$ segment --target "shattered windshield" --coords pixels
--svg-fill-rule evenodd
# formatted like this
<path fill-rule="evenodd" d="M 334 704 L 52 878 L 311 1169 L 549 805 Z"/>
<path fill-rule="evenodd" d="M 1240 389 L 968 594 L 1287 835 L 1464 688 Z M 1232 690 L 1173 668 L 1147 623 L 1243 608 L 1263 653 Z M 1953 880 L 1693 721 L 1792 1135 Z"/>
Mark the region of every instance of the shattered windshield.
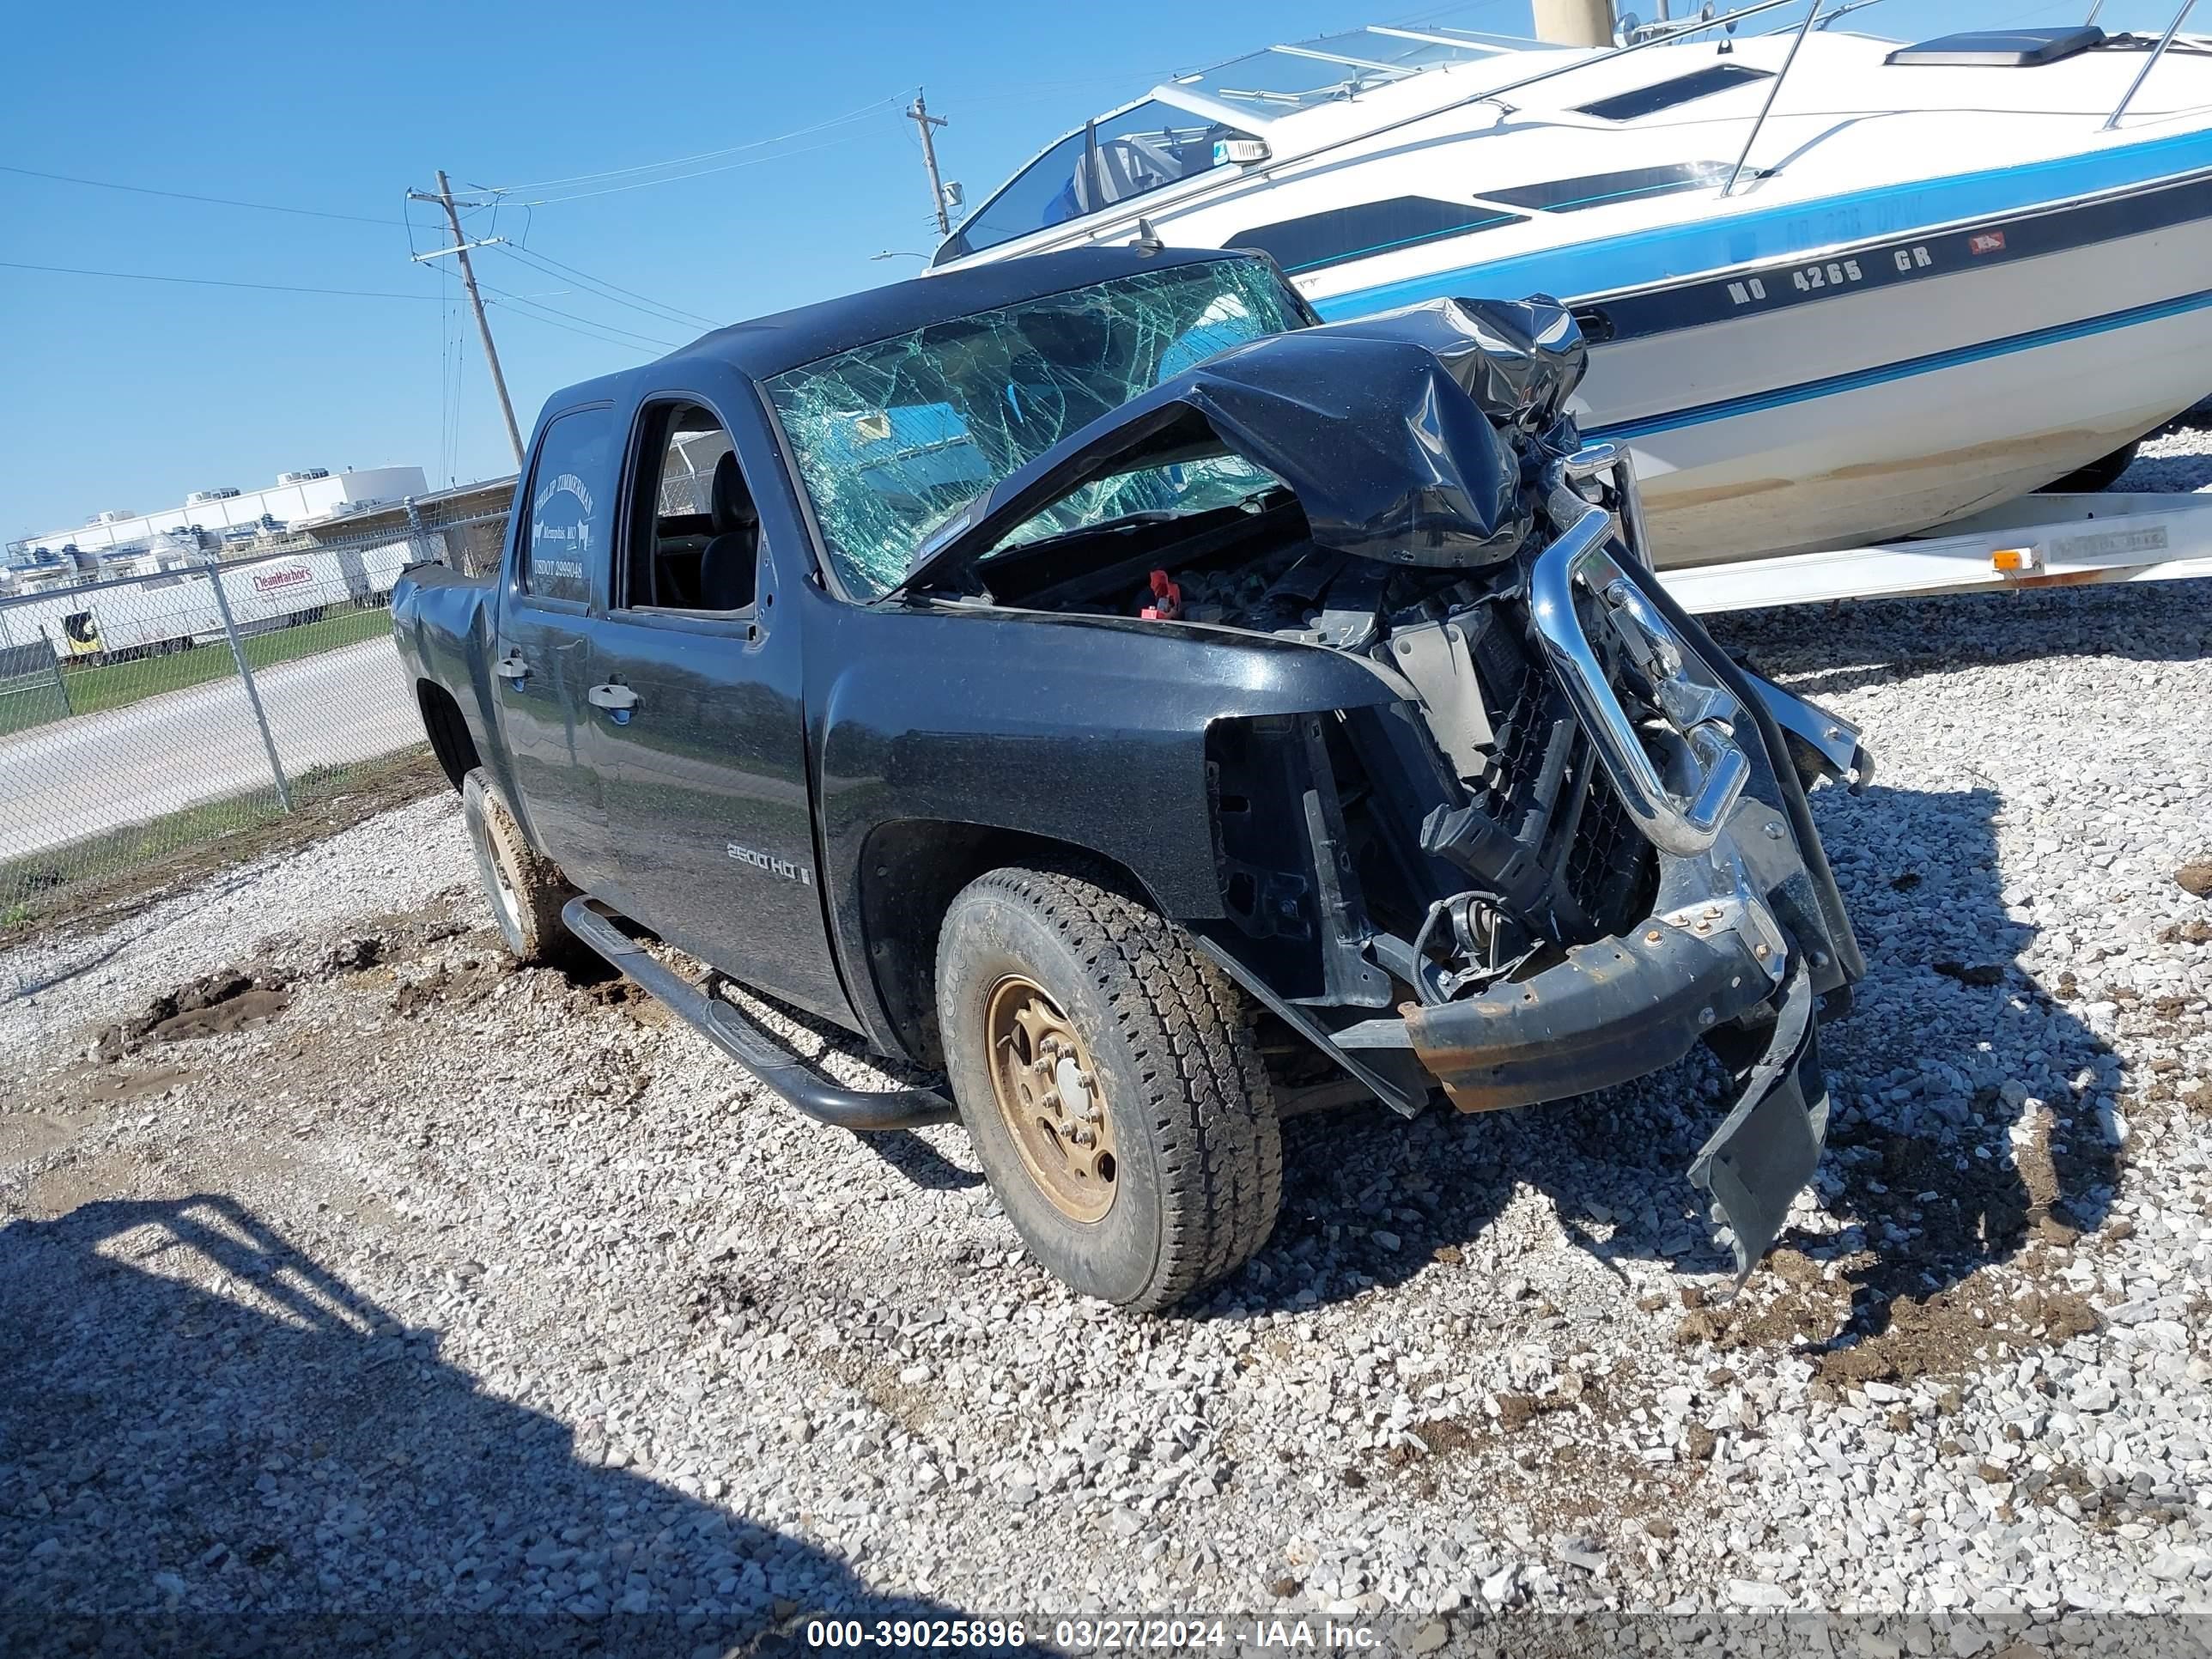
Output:
<path fill-rule="evenodd" d="M 1229 258 L 1139 273 L 932 325 L 790 369 L 766 381 L 838 577 L 855 599 L 873 599 L 899 584 L 928 534 L 992 487 L 1081 428 L 1221 349 L 1296 325 L 1294 302 L 1265 261 Z M 1009 539 L 1027 540 L 1141 512 L 1196 512 L 1225 505 L 1273 484 L 1271 475 L 1226 455 L 1107 477 L 1070 494 Z"/>

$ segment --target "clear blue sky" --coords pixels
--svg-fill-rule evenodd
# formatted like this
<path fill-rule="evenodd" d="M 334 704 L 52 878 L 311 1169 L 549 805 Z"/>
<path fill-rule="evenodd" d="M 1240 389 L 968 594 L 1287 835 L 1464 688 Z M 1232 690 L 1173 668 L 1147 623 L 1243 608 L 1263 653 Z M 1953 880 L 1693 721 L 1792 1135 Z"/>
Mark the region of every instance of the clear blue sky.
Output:
<path fill-rule="evenodd" d="M 1004 3 L 931 6 L 892 0 L 641 10 L 560 3 L 185 5 L 27 5 L 8 26 L 12 85 L 0 116 L 0 164 L 154 190 L 222 197 L 368 219 L 301 217 L 0 173 L 0 261 L 426 297 L 352 297 L 0 270 L 0 538 L 50 531 L 109 507 L 149 511 L 206 486 L 261 487 L 290 467 L 421 464 L 436 483 L 512 467 L 473 332 L 449 277 L 407 257 L 444 237 L 435 209 L 402 201 L 445 166 L 457 191 L 593 174 L 772 139 L 878 104 L 859 118 L 695 165 L 723 168 L 677 183 L 576 196 L 657 174 L 626 174 L 509 195 L 572 200 L 472 216 L 469 233 L 522 239 L 537 253 L 675 309 L 724 322 L 879 283 L 919 265 L 869 255 L 934 246 L 915 130 L 896 112 L 919 82 L 952 125 L 939 134 L 940 161 L 975 203 L 1054 135 L 1176 70 L 1358 22 L 1425 21 L 1525 34 L 1528 1 L 1274 0 L 1267 6 L 1124 0 L 1109 7 Z M 525 432 L 544 397 L 564 384 L 659 354 L 661 345 L 574 333 L 575 319 L 678 344 L 702 329 L 627 308 L 570 278 L 490 249 L 478 256 L 480 279 L 542 308 L 501 303 L 493 324 Z M 2077 15 L 2087 0 L 1890 0 L 1853 24 L 1905 35 Z M 2162 27 L 2163 0 L 2112 0 L 2106 26 Z"/>

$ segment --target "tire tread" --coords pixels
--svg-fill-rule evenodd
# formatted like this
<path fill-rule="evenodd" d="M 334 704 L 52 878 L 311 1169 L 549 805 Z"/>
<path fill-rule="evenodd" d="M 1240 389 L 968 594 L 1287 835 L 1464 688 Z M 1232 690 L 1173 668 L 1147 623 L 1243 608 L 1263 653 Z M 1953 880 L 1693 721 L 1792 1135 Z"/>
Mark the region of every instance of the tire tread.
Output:
<path fill-rule="evenodd" d="M 1255 1255 L 1271 1234 L 1282 1198 L 1282 1147 L 1272 1086 L 1254 1036 L 1249 1008 L 1241 990 L 1200 953 L 1187 933 L 1132 896 L 1076 869 L 1004 867 L 975 882 L 1032 909 L 1088 964 L 1137 1063 L 1149 1097 L 1139 1104 L 1157 1132 L 1164 1182 L 1163 1248 L 1151 1283 L 1123 1305 L 1139 1312 L 1164 1310 L 1231 1273 Z"/>

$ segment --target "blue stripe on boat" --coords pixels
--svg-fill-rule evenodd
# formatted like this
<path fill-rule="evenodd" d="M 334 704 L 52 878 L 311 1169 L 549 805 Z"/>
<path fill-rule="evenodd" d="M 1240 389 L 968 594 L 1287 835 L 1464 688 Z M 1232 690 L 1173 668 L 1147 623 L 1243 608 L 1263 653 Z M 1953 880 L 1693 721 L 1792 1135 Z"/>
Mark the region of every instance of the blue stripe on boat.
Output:
<path fill-rule="evenodd" d="M 1349 318 L 1443 295 L 1474 291 L 1516 295 L 1534 289 L 1575 299 L 1688 277 L 1706 271 L 1864 240 L 1912 234 L 1927 227 L 2038 208 L 2080 196 L 2159 181 L 2212 166 L 2212 129 L 2014 167 L 1883 187 L 1695 223 L 1667 227 L 1487 262 L 1347 292 L 1313 302 L 1324 319 Z"/>
<path fill-rule="evenodd" d="M 1592 440 L 1631 441 L 1687 427 L 1734 418 L 2142 324 L 2212 307 L 2212 289 L 2185 295 L 2070 323 L 1758 393 L 1594 428 L 1585 434 Z"/>

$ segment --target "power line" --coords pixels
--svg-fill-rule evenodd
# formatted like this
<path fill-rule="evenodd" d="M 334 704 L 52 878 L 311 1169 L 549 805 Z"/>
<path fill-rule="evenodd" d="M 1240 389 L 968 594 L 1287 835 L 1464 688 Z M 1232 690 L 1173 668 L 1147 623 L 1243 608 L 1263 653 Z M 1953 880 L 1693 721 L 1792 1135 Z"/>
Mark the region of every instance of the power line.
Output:
<path fill-rule="evenodd" d="M 515 316 L 583 337 L 590 338 L 632 352 L 639 351 L 641 348 L 636 342 L 603 333 L 592 327 L 579 327 L 529 310 L 520 309 L 507 301 L 487 300 L 487 306 L 514 313 Z"/>
<path fill-rule="evenodd" d="M 436 295 L 258 283 L 67 267 L 12 261 L 0 261 L 0 268 L 94 277 L 294 293 L 411 301 L 437 301 Z"/>
<path fill-rule="evenodd" d="M 559 196 L 534 198 L 520 205 L 533 208 L 541 205 L 556 205 L 610 194 L 681 182 L 819 151 L 869 136 L 865 132 L 857 131 L 820 143 L 662 178 L 643 179 Z"/>
<path fill-rule="evenodd" d="M 348 222 L 391 228 L 404 223 L 400 221 L 159 189 L 40 171 L 11 165 L 0 165 L 0 172 L 96 188 L 256 210 Z"/>
<path fill-rule="evenodd" d="M 501 251 L 550 274 L 577 281 L 600 292 L 602 296 L 650 316 L 658 315 L 662 320 L 677 321 L 710 328 L 720 325 L 714 319 L 683 311 L 598 277 L 519 244 L 504 244 Z"/>
<path fill-rule="evenodd" d="M 527 183 L 488 188 L 503 195 L 675 168 L 783 143 L 859 119 L 897 101 L 895 96 L 885 96 L 846 113 L 780 135 L 679 158 Z"/>
<path fill-rule="evenodd" d="M 497 295 L 508 305 L 526 307 L 525 313 L 542 313 L 612 335 L 623 335 L 632 340 L 670 350 L 678 343 L 637 333 L 592 319 L 559 310 L 530 299 L 500 289 L 488 283 L 481 283 L 483 291 Z"/>

